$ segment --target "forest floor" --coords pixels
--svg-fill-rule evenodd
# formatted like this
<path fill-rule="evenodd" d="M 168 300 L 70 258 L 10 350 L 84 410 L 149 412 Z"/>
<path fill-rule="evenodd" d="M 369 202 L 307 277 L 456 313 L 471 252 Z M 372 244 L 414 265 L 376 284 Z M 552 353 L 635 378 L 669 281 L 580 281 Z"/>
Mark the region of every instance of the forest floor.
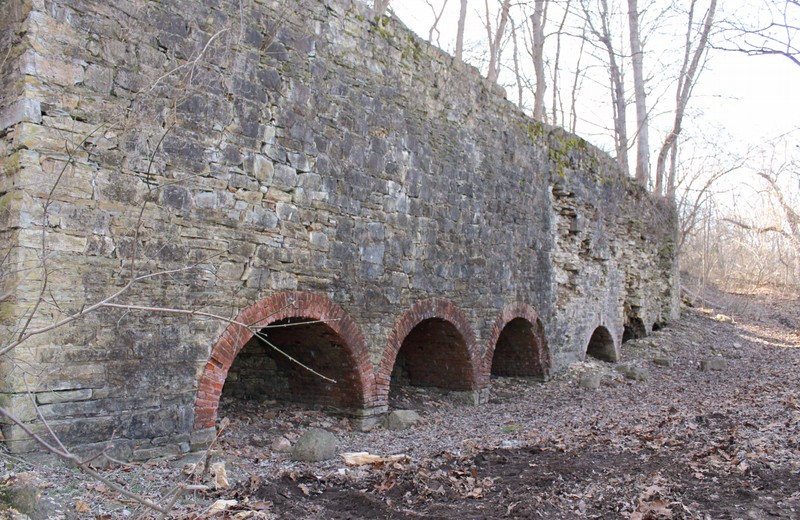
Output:
<path fill-rule="evenodd" d="M 489 405 L 474 407 L 456 404 L 428 391 L 406 395 L 423 417 L 423 423 L 404 431 L 375 430 L 365 433 L 351 431 L 346 421 L 327 414 L 272 404 L 240 403 L 226 407 L 230 423 L 219 439 L 212 460 L 224 462 L 230 487 L 181 497 L 170 518 L 415 519 L 573 518 L 672 519 L 800 519 L 800 301 L 770 296 L 718 294 L 716 309 L 684 308 L 681 320 L 645 338 L 623 343 L 623 358 L 617 365 L 592 360 L 574 365 L 545 384 L 515 379 L 494 380 Z M 0 452 L 0 487 L 22 471 L 37 473 L 52 518 L 91 518 L 158 517 L 95 481 L 66 468 L 32 468 Z M 398 462 L 349 467 L 340 458 L 318 463 L 299 463 L 271 450 L 272 441 L 281 436 L 293 442 L 310 426 L 322 427 L 337 434 L 339 452 L 365 451 L 377 455 L 405 454 Z M 156 496 L 186 477 L 186 463 L 200 460 L 197 454 L 174 460 L 160 460 L 108 470 L 110 478 L 146 495 Z M 599 389 L 583 389 L 576 384 L 585 371 L 603 373 Z M 620 365 L 639 367 L 645 380 L 628 379 L 616 368 Z M 724 359 L 720 370 L 701 370 L 701 362 L 715 356 Z M 668 359 L 670 367 L 655 364 L 654 358 Z"/>

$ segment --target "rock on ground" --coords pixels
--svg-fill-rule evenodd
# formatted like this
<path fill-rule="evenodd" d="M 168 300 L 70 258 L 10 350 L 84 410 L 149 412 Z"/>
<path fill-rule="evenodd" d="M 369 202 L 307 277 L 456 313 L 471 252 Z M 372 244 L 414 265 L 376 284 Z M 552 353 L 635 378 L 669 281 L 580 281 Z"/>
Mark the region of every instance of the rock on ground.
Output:
<path fill-rule="evenodd" d="M 390 430 L 395 431 L 407 429 L 416 425 L 423 419 L 416 411 L 410 410 L 395 410 L 388 414 L 385 422 L 386 428 Z"/>
<path fill-rule="evenodd" d="M 325 430 L 317 428 L 312 428 L 307 431 L 297 442 L 291 454 L 291 459 L 296 461 L 315 462 L 327 460 L 332 458 L 336 455 L 337 443 L 337 439 L 335 435 Z"/>

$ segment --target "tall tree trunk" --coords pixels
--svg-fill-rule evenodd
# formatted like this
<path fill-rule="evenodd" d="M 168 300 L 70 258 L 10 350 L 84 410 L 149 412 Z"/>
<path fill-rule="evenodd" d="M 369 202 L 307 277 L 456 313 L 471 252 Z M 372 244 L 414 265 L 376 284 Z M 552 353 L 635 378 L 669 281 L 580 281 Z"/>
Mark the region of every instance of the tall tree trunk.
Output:
<path fill-rule="evenodd" d="M 533 118 L 538 121 L 544 121 L 544 104 L 546 87 L 544 63 L 544 45 L 545 41 L 544 26 L 544 9 L 546 0 L 535 0 L 534 12 L 530 17 L 532 36 L 532 59 L 534 67 L 536 82 L 534 97 Z"/>
<path fill-rule="evenodd" d="M 673 146 L 677 146 L 677 141 L 682 129 L 682 122 L 692 90 L 696 82 L 701 60 L 706 51 L 709 34 L 713 24 L 717 0 L 711 0 L 705 17 L 697 46 L 692 53 L 692 39 L 694 11 L 698 0 L 692 0 L 688 19 L 684 53 L 684 59 L 676 91 L 676 105 L 674 123 L 659 152 L 656 165 L 656 184 L 655 193 L 664 195 L 664 181 L 669 180 L 671 184 L 667 188 L 667 194 L 674 194 L 675 188 L 674 179 L 665 179 L 667 159 Z"/>
<path fill-rule="evenodd" d="M 617 54 L 613 46 L 609 19 L 610 13 L 607 0 L 601 0 L 601 31 L 599 35 L 601 43 L 605 46 L 609 60 L 609 71 L 614 116 L 615 144 L 618 164 L 625 175 L 629 175 L 630 171 L 628 160 L 628 144 L 626 110 L 624 83 L 623 77 L 617 61 Z"/>
<path fill-rule="evenodd" d="M 637 121 L 637 147 L 635 177 L 640 184 L 646 187 L 649 182 L 649 159 L 650 161 L 648 118 L 643 70 L 643 52 L 640 35 L 639 24 L 639 15 L 637 0 L 628 0 L 628 14 L 634 85 L 634 90 Z"/>
<path fill-rule="evenodd" d="M 519 48 L 517 36 L 517 30 L 516 25 L 512 18 L 511 23 L 511 32 L 513 47 L 513 62 L 515 78 L 517 88 L 518 106 L 521 110 L 524 108 L 523 97 L 524 91 L 522 74 L 519 61 Z"/>
<path fill-rule="evenodd" d="M 464 39 L 465 23 L 467 12 L 467 0 L 461 0 L 456 39 L 455 52 L 455 58 L 460 61 L 463 61 L 463 49 Z"/>

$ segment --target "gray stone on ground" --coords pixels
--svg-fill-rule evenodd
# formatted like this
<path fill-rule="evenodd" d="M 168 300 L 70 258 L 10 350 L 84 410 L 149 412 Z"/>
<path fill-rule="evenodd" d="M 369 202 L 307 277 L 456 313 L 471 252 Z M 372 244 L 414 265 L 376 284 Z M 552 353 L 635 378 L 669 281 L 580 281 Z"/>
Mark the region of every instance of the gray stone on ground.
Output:
<path fill-rule="evenodd" d="M 718 357 L 711 357 L 700 361 L 700 371 L 721 371 L 727 369 L 727 363 L 725 359 L 717 356 Z"/>
<path fill-rule="evenodd" d="M 578 384 L 579 388 L 595 389 L 599 388 L 602 380 L 602 374 L 599 372 L 586 372 L 581 375 Z"/>
<path fill-rule="evenodd" d="M 416 411 L 410 410 L 393 410 L 386 418 L 385 425 L 387 429 L 394 431 L 403 430 L 414 426 L 420 422 L 422 418 Z"/>
<path fill-rule="evenodd" d="M 647 380 L 648 376 L 647 372 L 643 369 L 634 365 L 629 365 L 620 365 L 616 367 L 617 372 L 621 373 L 626 379 L 638 381 L 643 381 Z"/>
<path fill-rule="evenodd" d="M 8 512 L 9 518 L 17 520 L 44 518 L 65 518 L 63 510 L 68 509 L 51 497 L 43 496 L 43 491 L 48 485 L 33 473 L 23 472 L 15 474 L 11 474 L 9 479 L 0 488 L 0 510 L 6 502 L 12 509 Z M 7 518 L 2 514 L 6 511 L 0 511 L 0 518 Z"/>
<path fill-rule="evenodd" d="M 658 366 L 665 367 L 671 367 L 673 364 L 673 360 L 667 357 L 656 357 L 651 361 Z"/>
<path fill-rule="evenodd" d="M 317 428 L 312 428 L 300 437 L 292 451 L 291 458 L 296 461 L 315 462 L 331 459 L 336 456 L 337 442 L 336 437 L 331 433 L 325 430 Z"/>

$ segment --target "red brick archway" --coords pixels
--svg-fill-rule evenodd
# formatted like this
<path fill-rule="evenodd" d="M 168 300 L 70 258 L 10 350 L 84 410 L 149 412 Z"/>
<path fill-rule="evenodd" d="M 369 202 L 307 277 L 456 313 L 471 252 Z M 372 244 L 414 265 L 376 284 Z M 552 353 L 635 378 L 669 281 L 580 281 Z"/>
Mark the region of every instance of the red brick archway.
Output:
<path fill-rule="evenodd" d="M 375 393 L 375 380 L 367 345 L 356 324 L 342 308 L 322 295 L 306 292 L 283 292 L 260 301 L 243 310 L 223 333 L 214 346 L 199 382 L 195 403 L 194 430 L 201 430 L 215 425 L 221 392 L 229 370 L 236 356 L 242 348 L 254 335 L 253 331 L 245 325 L 260 327 L 291 318 L 323 321 L 341 340 L 348 357 L 353 379 L 357 380 L 356 399 L 364 408 L 369 406 Z"/>
<path fill-rule="evenodd" d="M 530 306 L 522 302 L 515 302 L 506 306 L 491 328 L 488 339 L 484 359 L 483 375 L 488 379 L 492 374 L 507 376 L 518 376 L 549 377 L 552 364 L 552 360 L 542 325 L 537 312 Z"/>
<path fill-rule="evenodd" d="M 466 318 L 456 305 L 449 301 L 441 299 L 428 299 L 416 303 L 398 319 L 392 332 L 377 370 L 376 381 L 376 405 L 387 405 L 392 375 L 397 356 L 406 341 L 417 336 L 432 336 L 434 341 L 440 340 L 437 335 L 449 335 L 456 349 L 440 350 L 431 350 L 426 353 L 430 366 L 437 369 L 441 378 L 435 386 L 457 390 L 476 390 L 480 388 L 482 363 L 473 331 Z"/>

